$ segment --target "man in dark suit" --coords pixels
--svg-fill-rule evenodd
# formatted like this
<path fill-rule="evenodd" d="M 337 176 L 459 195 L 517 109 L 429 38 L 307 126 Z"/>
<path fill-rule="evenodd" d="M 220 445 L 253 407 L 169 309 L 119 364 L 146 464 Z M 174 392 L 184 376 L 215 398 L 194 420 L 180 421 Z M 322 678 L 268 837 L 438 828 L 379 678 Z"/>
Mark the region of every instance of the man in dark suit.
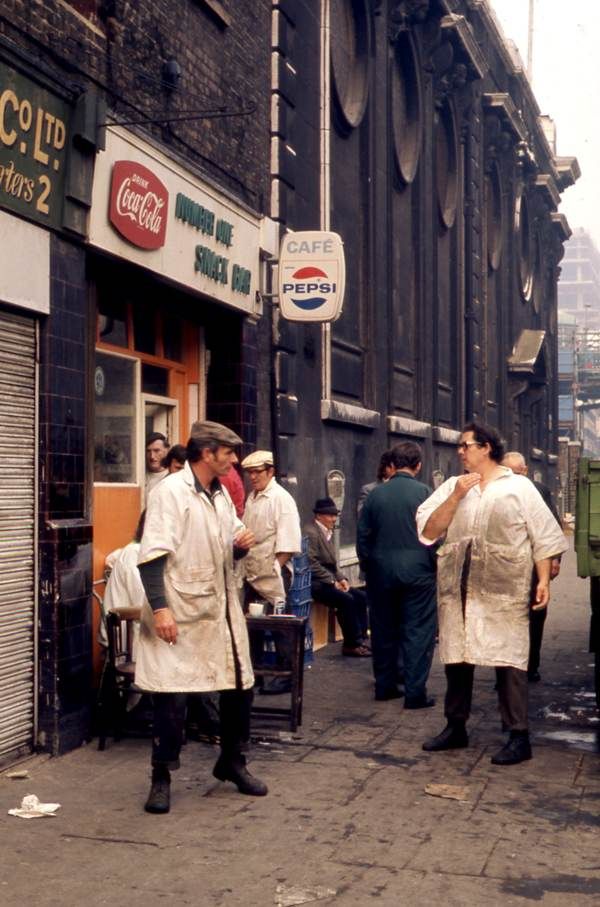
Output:
<path fill-rule="evenodd" d="M 328 497 L 316 500 L 313 510 L 315 521 L 306 525 L 303 531 L 308 540 L 308 553 L 312 576 L 311 593 L 313 599 L 335 610 L 343 635 L 342 655 L 352 657 L 371 657 L 370 649 L 366 644 L 367 613 L 365 592 L 351 588 L 347 579 L 338 568 L 335 548 L 333 542 L 333 531 L 339 512 L 332 498 Z"/>
<path fill-rule="evenodd" d="M 357 548 L 360 563 L 366 574 L 371 613 L 371 624 L 376 700 L 395 699 L 402 695 L 398 687 L 398 652 L 403 654 L 405 694 L 405 709 L 429 708 L 435 704 L 433 698 L 427 696 L 426 685 L 434 652 L 436 621 L 436 576 L 434 551 L 418 541 L 415 519 L 416 509 L 430 495 L 430 489 L 416 478 L 421 468 L 421 449 L 413 442 L 403 442 L 392 449 L 390 469 L 392 473 L 388 481 L 375 488 L 367 497 L 359 518 Z"/>
<path fill-rule="evenodd" d="M 542 679 L 539 672 L 541 649 L 545 621 L 547 614 L 547 608 L 536 609 L 531 608 L 529 613 L 530 617 L 530 646 L 527 672 L 529 682 L 537 682 Z M 527 476 L 528 472 L 527 462 L 521 453 L 516 451 L 506 453 L 501 464 L 511 469 L 514 473 Z M 550 489 L 543 483 L 531 480 L 542 497 L 546 505 L 562 528 L 561 520 L 554 503 Z M 552 559 L 550 577 L 551 581 L 559 575 L 561 562 L 561 555 Z M 537 575 L 535 571 L 532 580 L 532 602 L 534 600 Z"/>

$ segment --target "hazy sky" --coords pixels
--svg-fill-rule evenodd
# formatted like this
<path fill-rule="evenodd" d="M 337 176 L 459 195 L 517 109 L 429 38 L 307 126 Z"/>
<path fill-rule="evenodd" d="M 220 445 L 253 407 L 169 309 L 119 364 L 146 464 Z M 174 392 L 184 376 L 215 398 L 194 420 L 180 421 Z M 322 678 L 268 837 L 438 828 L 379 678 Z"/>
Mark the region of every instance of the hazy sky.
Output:
<path fill-rule="evenodd" d="M 560 209 L 567 215 L 571 228 L 582 227 L 590 231 L 600 247 L 600 0 L 535 0 L 533 59 L 533 88 L 542 114 L 548 114 L 555 121 L 557 132 L 557 154 L 577 156 L 583 174 L 577 183 L 563 193 Z M 514 40 L 526 66 L 527 58 L 527 29 L 529 0 L 490 0 L 506 36 Z"/>

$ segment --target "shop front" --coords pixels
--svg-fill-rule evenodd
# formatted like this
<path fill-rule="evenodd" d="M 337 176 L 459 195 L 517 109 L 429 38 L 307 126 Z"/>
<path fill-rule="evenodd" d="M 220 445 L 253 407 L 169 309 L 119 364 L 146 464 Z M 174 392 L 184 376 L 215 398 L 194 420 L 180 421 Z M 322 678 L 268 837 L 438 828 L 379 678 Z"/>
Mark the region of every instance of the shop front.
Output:
<path fill-rule="evenodd" d="M 96 338 L 93 377 L 94 579 L 102 579 L 106 554 L 130 541 L 144 504 L 146 475 L 145 440 L 151 432 L 162 432 L 171 444 L 187 442 L 191 423 L 206 416 L 230 423 L 251 444 L 255 419 L 256 397 L 254 374 L 256 363 L 249 340 L 260 309 L 261 256 L 265 252 L 265 220 L 191 172 L 139 137 L 118 127 L 109 127 L 106 136 L 106 149 L 97 156 L 89 237 L 88 274 L 96 301 Z"/>
<path fill-rule="evenodd" d="M 90 109 L 90 94 L 71 91 L 65 81 L 45 68 L 36 66 L 0 35 L 0 422 L 0 761 L 1 765 L 31 751 L 40 738 L 41 727 L 56 701 L 52 688 L 57 676 L 44 671 L 42 660 L 55 666 L 60 642 L 37 628 L 58 625 L 45 609 L 45 601 L 58 601 L 58 570 L 50 566 L 46 576 L 55 578 L 43 583 L 40 547 L 51 518 L 62 514 L 49 512 L 46 484 L 51 471 L 45 408 L 55 376 L 50 325 L 54 317 L 53 281 L 60 266 L 58 250 L 67 231 L 71 242 L 83 233 L 86 216 L 85 194 L 91 187 L 88 153 L 95 151 L 94 137 L 84 141 L 76 114 Z M 42 690 L 41 676 L 48 680 L 47 701 Z M 78 175 L 77 186 L 71 178 L 75 169 Z M 80 144 L 76 150 L 73 141 L 76 134 Z M 59 520 L 51 531 L 60 532 Z"/>

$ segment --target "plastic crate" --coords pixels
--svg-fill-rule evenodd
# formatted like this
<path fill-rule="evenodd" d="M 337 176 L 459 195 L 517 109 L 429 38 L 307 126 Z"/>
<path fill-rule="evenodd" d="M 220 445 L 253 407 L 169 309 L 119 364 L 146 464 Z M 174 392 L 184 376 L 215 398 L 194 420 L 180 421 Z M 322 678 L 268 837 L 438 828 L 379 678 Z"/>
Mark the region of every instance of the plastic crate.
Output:
<path fill-rule="evenodd" d="M 297 602 L 290 602 L 288 598 L 288 604 L 287 613 L 291 614 L 295 617 L 302 618 L 308 618 L 310 615 L 310 610 L 312 602 L 310 598 L 306 600 Z"/>
<path fill-rule="evenodd" d="M 295 589 L 292 587 L 288 593 L 286 602 L 288 613 L 295 613 L 289 611 L 290 607 L 293 607 L 306 604 L 312 601 L 310 586 L 302 589 Z"/>
<path fill-rule="evenodd" d="M 310 589 L 312 575 L 310 570 L 307 569 L 302 571 L 295 571 L 293 581 L 290 588 L 290 591 L 300 591 Z"/>
<path fill-rule="evenodd" d="M 292 559 L 295 574 L 300 573 L 306 571 L 310 572 L 308 553 L 303 554 L 294 556 Z"/>
<path fill-rule="evenodd" d="M 301 540 L 301 551 L 302 555 L 307 555 L 308 553 L 308 537 L 304 536 Z"/>

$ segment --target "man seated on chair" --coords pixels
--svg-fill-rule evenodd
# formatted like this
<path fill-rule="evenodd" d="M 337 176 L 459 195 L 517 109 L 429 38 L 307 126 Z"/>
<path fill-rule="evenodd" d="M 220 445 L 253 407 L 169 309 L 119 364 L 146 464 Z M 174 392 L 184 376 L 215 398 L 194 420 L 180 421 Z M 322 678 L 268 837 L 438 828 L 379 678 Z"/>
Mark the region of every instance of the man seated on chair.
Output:
<path fill-rule="evenodd" d="M 326 497 L 317 500 L 313 509 L 315 520 L 304 527 L 304 534 L 308 539 L 308 556 L 312 575 L 311 592 L 313 600 L 334 609 L 343 634 L 342 655 L 353 657 L 371 657 L 371 652 L 367 642 L 367 613 L 366 596 L 364 591 L 351 588 L 347 579 L 338 567 L 335 549 L 333 542 L 333 530 L 340 514 L 332 498 Z"/>

